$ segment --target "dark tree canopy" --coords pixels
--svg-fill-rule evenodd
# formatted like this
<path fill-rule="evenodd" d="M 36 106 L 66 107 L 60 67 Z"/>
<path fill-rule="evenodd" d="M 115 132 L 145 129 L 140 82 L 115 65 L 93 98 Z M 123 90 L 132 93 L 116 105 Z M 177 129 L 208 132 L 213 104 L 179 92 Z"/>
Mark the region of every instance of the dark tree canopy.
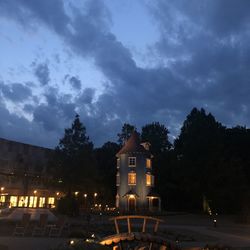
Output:
<path fill-rule="evenodd" d="M 250 206 L 250 156 L 249 152 L 250 146 L 250 129 L 238 126 L 231 128 L 227 128 L 217 121 L 214 116 L 203 109 L 194 108 L 186 118 L 179 134 L 172 147 L 168 137 L 168 129 L 158 122 L 153 122 L 142 127 L 141 140 L 150 143 L 153 156 L 153 174 L 155 175 L 156 191 L 161 195 L 163 208 L 169 210 L 201 211 L 204 202 L 215 212 L 228 212 L 233 213 L 240 212 L 249 216 Z M 98 192 L 98 198 L 107 204 L 114 203 L 116 191 L 115 181 L 116 177 L 116 153 L 136 129 L 135 126 L 125 123 L 117 137 L 119 144 L 112 142 L 106 142 L 102 147 L 93 149 L 93 145 L 86 133 L 86 129 L 80 121 L 78 114 L 71 127 L 65 130 L 65 134 L 56 148 L 51 169 L 54 174 L 55 180 L 62 180 L 62 188 L 69 193 L 74 190 L 83 190 L 89 193 Z"/>
<path fill-rule="evenodd" d="M 65 133 L 63 138 L 61 139 L 60 140 L 59 145 L 55 149 L 61 151 L 69 157 L 71 157 L 79 154 L 83 150 L 88 148 L 88 149 L 92 150 L 93 146 L 92 142 L 89 141 L 89 137 L 86 134 L 86 129 L 82 123 L 80 121 L 79 115 L 76 115 L 75 118 L 74 122 L 72 124 L 71 128 L 69 128 L 65 129 Z"/>
<path fill-rule="evenodd" d="M 119 151 L 120 147 L 117 143 L 111 142 L 106 142 L 102 147 L 95 149 L 95 156 L 97 163 L 98 170 L 102 196 L 106 203 L 107 204 L 114 203 L 115 199 L 116 191 L 116 153 Z"/>
<path fill-rule="evenodd" d="M 183 200 L 186 206 L 190 208 L 199 209 L 201 208 L 202 200 L 203 195 L 208 196 L 208 194 L 213 188 L 213 182 L 215 174 L 217 174 L 218 162 L 223 146 L 223 140 L 225 129 L 221 124 L 217 122 L 211 114 L 206 114 L 204 109 L 199 110 L 194 108 L 184 122 L 179 137 L 174 141 L 177 165 L 176 170 L 180 173 L 174 178 L 177 180 L 180 191 L 183 195 Z"/>
<path fill-rule="evenodd" d="M 153 154 L 158 154 L 166 151 L 170 149 L 171 145 L 170 141 L 169 143 L 168 134 L 169 132 L 167 128 L 163 125 L 158 122 L 154 122 L 150 124 L 148 124 L 142 127 L 141 140 L 145 142 L 149 142 L 151 145 L 150 149 Z"/>
<path fill-rule="evenodd" d="M 224 132 L 225 128 L 218 122 L 215 119 L 210 113 L 207 115 L 204 109 L 199 110 L 195 107 L 187 117 L 182 126 L 180 136 L 174 141 L 176 152 L 180 152 L 183 156 L 185 154 L 190 157 L 194 154 L 200 154 L 207 153 L 207 151 L 215 151 L 219 145 L 222 134 Z"/>
<path fill-rule="evenodd" d="M 122 128 L 121 133 L 119 133 L 117 134 L 118 138 L 118 143 L 121 145 L 123 145 L 129 138 L 134 131 L 136 131 L 136 127 L 133 125 L 126 123 L 125 122 Z"/>
<path fill-rule="evenodd" d="M 53 167 L 55 174 L 61 181 L 69 193 L 75 189 L 81 189 L 85 190 L 90 188 L 94 183 L 95 175 L 94 161 L 92 152 L 93 150 L 93 145 L 89 138 L 86 134 L 86 129 L 80 121 L 79 115 L 76 115 L 75 119 L 72 124 L 71 128 L 65 129 L 65 133 L 62 139 L 60 139 L 59 145 L 56 147 L 53 162 Z"/>

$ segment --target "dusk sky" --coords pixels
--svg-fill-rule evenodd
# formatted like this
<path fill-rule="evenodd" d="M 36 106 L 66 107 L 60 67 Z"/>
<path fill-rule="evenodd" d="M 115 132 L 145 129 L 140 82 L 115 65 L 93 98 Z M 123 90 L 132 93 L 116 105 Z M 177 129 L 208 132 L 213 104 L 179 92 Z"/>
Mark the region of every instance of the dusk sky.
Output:
<path fill-rule="evenodd" d="M 203 108 L 214 115 L 217 120 L 230 127 L 238 124 L 249 127 L 250 119 L 250 0 L 90 0 L 0 0 L 0 137 L 46 147 L 55 147 L 63 135 L 64 129 L 70 126 L 77 112 L 80 116 L 81 120 L 87 129 L 87 133 L 96 146 L 100 146 L 108 140 L 117 141 L 117 135 L 124 122 L 133 124 L 140 130 L 141 126 L 157 120 L 168 128 L 173 139 L 177 135 L 184 120 L 193 107 Z"/>

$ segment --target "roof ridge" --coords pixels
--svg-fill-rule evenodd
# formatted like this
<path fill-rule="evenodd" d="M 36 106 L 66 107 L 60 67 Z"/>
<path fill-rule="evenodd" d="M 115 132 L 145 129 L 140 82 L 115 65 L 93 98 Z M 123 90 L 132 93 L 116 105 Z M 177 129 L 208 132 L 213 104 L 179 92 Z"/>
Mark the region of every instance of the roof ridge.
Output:
<path fill-rule="evenodd" d="M 139 136 L 139 133 L 136 131 L 135 131 L 131 134 L 130 138 L 126 141 L 124 145 L 121 149 L 116 155 L 117 157 L 122 154 L 131 153 L 133 152 L 138 153 L 149 153 L 141 144 Z"/>

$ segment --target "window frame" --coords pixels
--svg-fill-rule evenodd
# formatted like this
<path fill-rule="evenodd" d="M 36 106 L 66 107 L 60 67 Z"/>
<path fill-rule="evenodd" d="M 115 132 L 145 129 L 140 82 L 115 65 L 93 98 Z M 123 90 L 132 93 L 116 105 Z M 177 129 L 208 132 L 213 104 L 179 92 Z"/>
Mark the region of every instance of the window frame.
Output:
<path fill-rule="evenodd" d="M 132 156 L 133 157 L 128 157 L 128 166 L 131 167 L 136 167 L 136 157 Z M 134 162 L 134 164 L 131 164 L 130 161 L 133 160 Z"/>

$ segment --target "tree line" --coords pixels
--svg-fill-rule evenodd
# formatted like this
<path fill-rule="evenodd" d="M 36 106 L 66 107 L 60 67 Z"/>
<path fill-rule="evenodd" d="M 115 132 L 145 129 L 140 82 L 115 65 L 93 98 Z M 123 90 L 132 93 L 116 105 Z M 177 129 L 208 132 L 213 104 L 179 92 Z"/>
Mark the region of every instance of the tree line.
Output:
<path fill-rule="evenodd" d="M 231 128 L 227 128 L 217 121 L 214 116 L 203 109 L 193 108 L 184 121 L 178 137 L 171 143 L 169 139 L 169 131 L 165 125 L 155 122 L 143 126 L 140 131 L 141 140 L 149 142 L 151 146 L 150 150 L 154 156 L 153 161 L 154 172 L 156 181 L 156 191 L 161 195 L 163 208 L 170 210 L 196 211 L 209 210 L 221 213 L 235 213 L 247 211 L 250 206 L 250 131 L 247 127 L 238 126 Z M 66 129 L 63 137 L 60 141 L 50 162 L 49 169 L 54 178 L 54 185 L 59 185 L 69 197 L 75 191 L 90 193 L 97 192 L 99 200 L 107 204 L 114 204 L 116 191 L 116 154 L 125 142 L 137 128 L 131 124 L 125 123 L 117 137 L 117 142 L 105 142 L 102 147 L 95 148 L 87 135 L 85 126 L 80 122 L 80 118 L 77 114 L 70 128 Z"/>

